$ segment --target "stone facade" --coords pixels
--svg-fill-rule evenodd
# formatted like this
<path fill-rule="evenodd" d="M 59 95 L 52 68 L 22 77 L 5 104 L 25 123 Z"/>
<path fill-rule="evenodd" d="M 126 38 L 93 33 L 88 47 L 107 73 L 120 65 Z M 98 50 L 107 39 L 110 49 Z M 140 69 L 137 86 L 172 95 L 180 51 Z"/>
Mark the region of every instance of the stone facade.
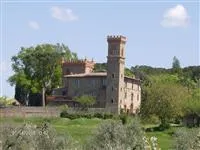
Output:
<path fill-rule="evenodd" d="M 102 108 L 106 108 L 107 111 L 119 114 L 121 110 L 131 113 L 135 113 L 139 110 L 141 101 L 141 93 L 140 80 L 133 78 L 127 77 L 124 75 L 125 59 L 125 48 L 126 38 L 122 36 L 108 36 L 107 39 L 108 45 L 107 68 L 107 72 L 93 72 L 94 65 L 94 61 L 83 60 L 75 61 L 65 61 L 62 63 L 63 73 L 63 88 L 57 89 L 54 90 L 53 95 L 56 96 L 62 95 L 67 97 L 72 100 L 76 96 L 87 95 L 91 95 L 96 97 L 96 103 L 94 107 Z"/>

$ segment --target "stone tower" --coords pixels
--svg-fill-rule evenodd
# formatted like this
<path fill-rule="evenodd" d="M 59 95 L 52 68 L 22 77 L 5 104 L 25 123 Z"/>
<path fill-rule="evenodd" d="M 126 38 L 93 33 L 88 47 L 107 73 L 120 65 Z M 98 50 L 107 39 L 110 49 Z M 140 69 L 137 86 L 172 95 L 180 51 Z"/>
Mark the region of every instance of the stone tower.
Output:
<path fill-rule="evenodd" d="M 120 104 L 124 98 L 124 76 L 125 56 L 125 49 L 126 37 L 119 35 L 121 36 L 107 36 L 108 47 L 107 66 L 107 79 L 106 98 L 106 106 L 109 111 L 115 113 L 120 113 Z"/>

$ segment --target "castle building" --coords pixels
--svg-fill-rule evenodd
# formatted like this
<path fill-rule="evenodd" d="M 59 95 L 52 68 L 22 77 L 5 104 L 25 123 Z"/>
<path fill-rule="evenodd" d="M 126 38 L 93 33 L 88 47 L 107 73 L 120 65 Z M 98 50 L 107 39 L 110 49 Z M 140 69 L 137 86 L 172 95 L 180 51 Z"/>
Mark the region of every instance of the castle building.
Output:
<path fill-rule="evenodd" d="M 119 114 L 121 110 L 131 113 L 136 113 L 140 109 L 141 99 L 141 91 L 140 80 L 130 77 L 124 75 L 125 63 L 125 51 L 126 37 L 122 36 L 107 36 L 108 47 L 107 66 L 107 72 L 94 72 L 93 70 L 95 65 L 94 61 L 85 60 L 71 61 L 62 61 L 63 81 L 63 88 L 54 89 L 53 94 L 55 96 L 64 96 L 68 98 L 68 102 L 73 102 L 73 97 L 77 96 L 86 95 L 90 95 L 96 97 L 96 102 L 93 107 L 101 108 L 105 108 L 107 111 Z"/>

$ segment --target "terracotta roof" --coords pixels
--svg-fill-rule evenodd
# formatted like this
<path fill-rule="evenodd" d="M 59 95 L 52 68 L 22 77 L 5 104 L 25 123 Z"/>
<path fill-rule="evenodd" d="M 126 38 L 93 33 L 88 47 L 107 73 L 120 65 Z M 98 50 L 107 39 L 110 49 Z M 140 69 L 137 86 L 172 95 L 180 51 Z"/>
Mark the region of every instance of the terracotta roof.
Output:
<path fill-rule="evenodd" d="M 105 76 L 106 77 L 107 76 L 107 72 L 94 72 L 90 73 L 83 73 L 77 74 L 65 75 L 63 76 L 67 78 L 70 77 L 68 78 L 72 77 L 70 78 L 77 77 L 97 77 L 101 76 L 104 77 Z M 126 79 L 128 79 L 140 81 L 141 80 L 137 79 L 131 77 L 125 76 Z"/>

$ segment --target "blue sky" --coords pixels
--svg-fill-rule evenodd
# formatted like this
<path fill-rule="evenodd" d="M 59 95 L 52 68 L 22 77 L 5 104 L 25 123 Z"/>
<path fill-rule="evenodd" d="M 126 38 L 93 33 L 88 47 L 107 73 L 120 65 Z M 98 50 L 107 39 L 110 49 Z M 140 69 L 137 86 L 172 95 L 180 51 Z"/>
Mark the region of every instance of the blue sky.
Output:
<path fill-rule="evenodd" d="M 129 67 L 137 65 L 147 65 L 157 67 L 161 67 L 170 68 L 172 63 L 173 56 L 176 56 L 180 61 L 182 67 L 194 65 L 199 65 L 199 5 L 198 1 L 159 1 L 119 1 L 107 2 L 97 1 L 93 2 L 87 1 L 72 2 L 54 1 L 49 2 L 25 1 L 8 1 L 1 1 L 1 46 L 0 75 L 1 81 L 0 92 L 1 96 L 5 95 L 10 97 L 14 96 L 14 88 L 10 86 L 7 80 L 9 76 L 13 74 L 11 67 L 11 63 L 10 58 L 18 53 L 21 46 L 26 47 L 32 46 L 43 43 L 63 43 L 69 47 L 71 51 L 76 52 L 80 58 L 84 58 L 93 59 L 97 62 L 106 62 L 107 48 L 106 35 L 123 35 L 127 37 L 126 52 L 126 66 Z"/>

